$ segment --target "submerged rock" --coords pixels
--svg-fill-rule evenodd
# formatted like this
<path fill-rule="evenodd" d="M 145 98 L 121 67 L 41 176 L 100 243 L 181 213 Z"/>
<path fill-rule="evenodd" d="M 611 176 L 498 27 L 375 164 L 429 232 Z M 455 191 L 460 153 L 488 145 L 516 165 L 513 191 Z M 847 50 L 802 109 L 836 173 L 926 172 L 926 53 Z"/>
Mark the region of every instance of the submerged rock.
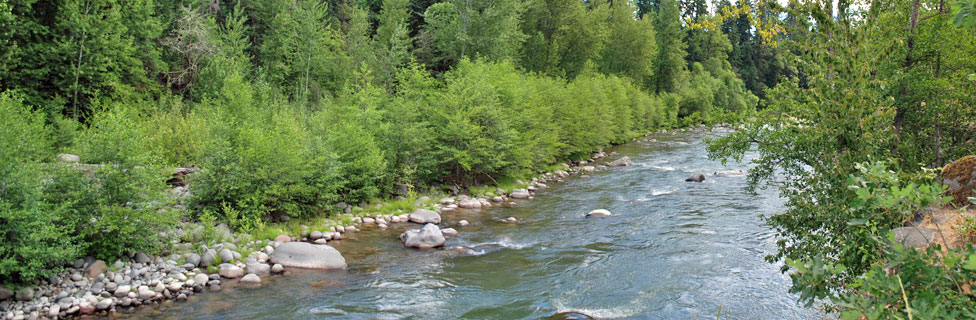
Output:
<path fill-rule="evenodd" d="M 343 269 L 347 267 L 344 257 L 333 247 L 326 245 L 315 245 L 303 242 L 288 242 L 280 245 L 276 248 L 270 259 L 271 263 L 278 264 L 287 267 L 292 267 L 318 269 Z"/>
<path fill-rule="evenodd" d="M 440 215 L 436 212 L 430 210 L 422 209 L 418 209 L 409 215 L 409 221 L 414 223 L 425 224 L 431 223 L 436 224 L 440 223 L 441 219 Z"/>
<path fill-rule="evenodd" d="M 414 229 L 408 230 L 400 235 L 400 239 L 406 247 L 412 247 L 422 249 L 438 247 L 443 246 L 446 240 L 442 232 L 436 225 L 427 223 L 422 229 Z"/>
<path fill-rule="evenodd" d="M 715 176 L 727 176 L 742 175 L 745 173 L 741 170 L 735 169 L 737 170 L 722 170 L 716 171 L 712 174 Z"/>
<path fill-rule="evenodd" d="M 701 182 L 705 181 L 705 176 L 702 174 L 696 174 L 690 177 L 685 180 L 687 182 Z"/>
<path fill-rule="evenodd" d="M 632 165 L 632 162 L 629 157 L 625 156 L 606 164 L 609 166 L 628 166 Z"/>
<path fill-rule="evenodd" d="M 555 320 L 582 320 L 595 319 L 590 316 L 583 313 L 572 311 L 567 311 L 565 312 L 560 312 L 552 315 L 548 319 Z"/>

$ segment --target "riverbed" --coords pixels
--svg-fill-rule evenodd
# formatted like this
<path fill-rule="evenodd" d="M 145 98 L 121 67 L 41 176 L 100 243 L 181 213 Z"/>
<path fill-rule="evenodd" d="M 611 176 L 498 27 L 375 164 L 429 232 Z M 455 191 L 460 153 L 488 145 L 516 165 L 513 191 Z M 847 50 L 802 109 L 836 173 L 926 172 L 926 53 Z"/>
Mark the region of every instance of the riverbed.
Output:
<path fill-rule="evenodd" d="M 783 202 L 773 189 L 747 193 L 744 175 L 712 175 L 719 170 L 747 170 L 747 164 L 707 160 L 703 138 L 725 134 L 719 130 L 654 135 L 607 150 L 616 152 L 610 159 L 627 156 L 633 160 L 633 166 L 608 168 L 585 177 L 575 176 L 537 192 L 535 200 L 518 201 L 517 207 L 465 210 L 443 214 L 442 227 L 455 227 L 461 234 L 448 240 L 447 247 L 462 246 L 474 248 L 474 255 L 454 250 L 415 250 L 403 248 L 396 236 L 415 225 L 398 224 L 384 230 L 365 226 L 361 232 L 345 234 L 343 240 L 329 242 L 347 258 L 348 270 L 330 272 L 291 270 L 288 275 L 267 277 L 260 289 L 243 289 L 227 283 L 221 291 L 194 295 L 186 302 L 176 302 L 119 313 L 122 318 L 188 319 L 537 319 L 572 310 L 600 318 L 669 319 L 714 318 L 720 309 L 730 319 L 819 319 L 825 316 L 814 308 L 805 308 L 789 293 L 789 276 L 779 273 L 779 265 L 765 262 L 763 257 L 775 251 L 775 233 L 759 217 L 783 211 Z M 600 208 L 611 210 L 613 217 L 585 218 L 587 211 Z M 707 175 L 703 184 L 683 181 L 694 172 Z M 514 224 L 501 221 L 510 216 L 520 221 Z M 468 227 L 457 226 L 462 219 L 472 222 Z"/>

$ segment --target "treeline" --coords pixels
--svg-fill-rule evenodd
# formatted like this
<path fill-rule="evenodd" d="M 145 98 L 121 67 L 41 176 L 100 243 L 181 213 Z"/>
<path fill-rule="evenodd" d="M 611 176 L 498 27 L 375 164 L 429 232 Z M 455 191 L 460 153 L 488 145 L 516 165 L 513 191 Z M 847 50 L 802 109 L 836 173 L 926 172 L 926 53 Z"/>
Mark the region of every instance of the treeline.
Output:
<path fill-rule="evenodd" d="M 66 262 L 88 255 L 110 260 L 137 250 L 153 251 L 165 245 L 168 230 L 179 221 L 216 218 L 243 232 L 289 218 L 307 219 L 334 211 L 336 202 L 359 203 L 398 195 L 396 185 L 423 192 L 447 186 L 470 186 L 529 176 L 560 162 L 583 158 L 604 146 L 626 141 L 649 130 L 745 117 L 755 111 L 758 99 L 737 76 L 730 60 L 736 48 L 720 28 L 689 28 L 679 2 L 668 0 L 643 9 L 627 2 L 601 1 L 350 1 L 280 0 L 251 2 L 217 1 L 16 0 L 0 3 L 0 194 L 0 283 L 23 284 L 50 274 Z M 177 210 L 163 183 L 177 166 L 201 169 L 190 177 L 189 201 L 178 200 L 188 211 Z M 83 164 L 55 162 L 58 153 L 78 154 Z"/>
<path fill-rule="evenodd" d="M 954 160 L 976 153 L 976 20 L 976 2 L 971 0 L 949 1 L 901 0 L 854 5 L 848 2 L 791 1 L 787 7 L 768 4 L 768 13 L 754 18 L 769 23 L 757 33 L 772 34 L 779 47 L 788 49 L 800 77 L 786 79 L 765 92 L 765 108 L 731 136 L 717 141 L 709 148 L 714 157 L 741 158 L 746 151 L 758 148 L 760 154 L 750 175 L 753 188 L 770 182 L 780 188 L 789 208 L 765 219 L 780 235 L 779 251 L 766 259 L 772 262 L 785 261 L 783 271 L 790 271 L 794 290 L 807 303 L 825 301 L 845 319 L 959 319 L 976 317 L 976 303 L 970 287 L 976 280 L 976 256 L 972 240 L 976 224 L 971 211 L 958 220 L 947 219 L 927 249 L 915 249 L 896 243 L 892 230 L 899 227 L 913 227 L 917 221 L 933 219 L 932 210 L 963 208 L 972 203 L 948 203 L 940 169 Z M 940 248 L 941 239 L 965 238 L 957 248 Z"/>

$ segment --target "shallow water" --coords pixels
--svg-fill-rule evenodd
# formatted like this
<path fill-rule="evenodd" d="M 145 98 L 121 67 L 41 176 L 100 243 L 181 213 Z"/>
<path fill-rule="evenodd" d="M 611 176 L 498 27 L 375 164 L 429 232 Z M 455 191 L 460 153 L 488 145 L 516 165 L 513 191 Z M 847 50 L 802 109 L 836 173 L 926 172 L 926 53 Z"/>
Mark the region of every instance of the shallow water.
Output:
<path fill-rule="evenodd" d="M 577 311 L 601 318 L 674 319 L 713 318 L 720 308 L 732 319 L 819 319 L 825 316 L 813 308 L 805 308 L 788 292 L 789 278 L 778 271 L 778 265 L 766 263 L 762 257 L 775 251 L 774 234 L 759 218 L 782 209 L 782 202 L 771 189 L 747 194 L 743 176 L 712 176 L 716 170 L 746 169 L 747 165 L 707 160 L 702 137 L 721 135 L 721 131 L 654 135 L 614 148 L 615 158 L 626 155 L 633 160 L 634 166 L 609 168 L 586 177 L 573 176 L 538 193 L 535 200 L 520 201 L 517 207 L 459 211 L 443 215 L 443 225 L 457 228 L 461 235 L 448 241 L 447 246 L 474 246 L 479 255 L 462 255 L 450 250 L 407 250 L 396 238 L 408 225 L 400 224 L 383 231 L 367 230 L 330 243 L 344 254 L 350 268 L 341 272 L 295 271 L 288 275 L 268 277 L 260 289 L 235 289 L 228 283 L 223 291 L 194 295 L 185 303 L 170 303 L 120 314 L 125 318 L 195 319 L 536 319 L 567 311 Z M 596 208 L 608 208 L 614 216 L 604 218 L 584 218 L 585 213 Z M 688 183 L 683 180 L 694 172 L 707 175 L 705 183 Z M 510 215 L 521 220 L 517 225 L 499 222 Z M 461 218 L 472 223 L 463 228 L 456 226 Z"/>

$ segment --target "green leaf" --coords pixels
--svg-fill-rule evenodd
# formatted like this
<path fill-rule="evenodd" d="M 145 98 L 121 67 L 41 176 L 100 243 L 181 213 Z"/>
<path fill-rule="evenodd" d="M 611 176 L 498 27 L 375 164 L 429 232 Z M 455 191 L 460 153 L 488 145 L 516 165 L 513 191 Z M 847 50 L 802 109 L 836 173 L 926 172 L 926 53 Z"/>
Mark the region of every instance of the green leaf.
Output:
<path fill-rule="evenodd" d="M 963 269 L 972 271 L 976 271 L 976 254 L 972 254 L 966 259 L 966 263 L 962 266 Z"/>
<path fill-rule="evenodd" d="M 951 21 L 956 27 L 965 28 L 976 28 L 976 0 L 959 0 L 953 4 L 953 11 L 954 15 Z M 970 75 L 970 80 L 973 80 L 974 75 Z"/>

